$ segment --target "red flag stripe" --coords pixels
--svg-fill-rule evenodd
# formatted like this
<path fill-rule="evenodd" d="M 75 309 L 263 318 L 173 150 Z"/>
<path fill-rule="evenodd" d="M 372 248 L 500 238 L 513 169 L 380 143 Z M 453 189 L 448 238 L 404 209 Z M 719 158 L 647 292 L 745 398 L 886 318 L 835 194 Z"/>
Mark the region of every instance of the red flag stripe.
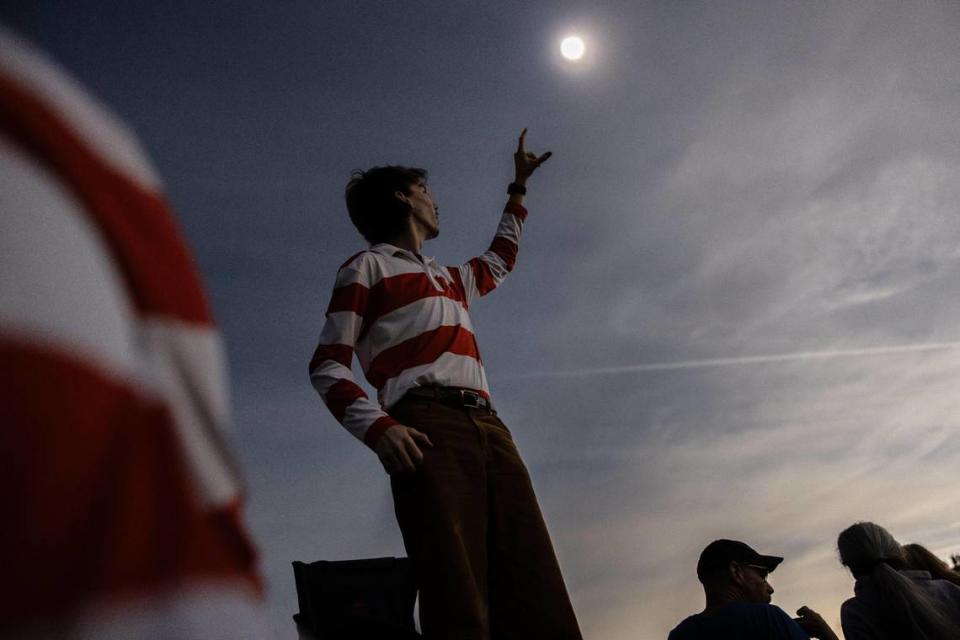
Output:
<path fill-rule="evenodd" d="M 480 361 L 480 355 L 474 335 L 462 326 L 443 326 L 421 334 L 383 351 L 373 359 L 367 371 L 367 379 L 379 390 L 385 382 L 407 369 L 433 362 L 446 353 L 468 356 Z"/>
<path fill-rule="evenodd" d="M 183 243 L 178 229 L 162 197 L 146 189 L 108 164 L 86 144 L 84 140 L 49 107 L 5 74 L 0 72 L 0 130 L 26 152 L 51 169 L 83 205 L 90 218 L 101 231 L 116 258 L 127 285 L 127 291 L 140 313 L 172 316 L 186 322 L 212 324 L 212 316 L 202 290 L 196 268 Z"/>
<path fill-rule="evenodd" d="M 168 410 L 158 401 L 151 400 L 79 360 L 62 353 L 0 336 L 0 382 L 7 398 L 0 406 L 0 458 L 0 468 L 4 468 L 4 482 L 0 484 L 0 503 L 5 505 L 5 524 L 0 529 L 0 548 L 16 550 L 4 564 L 4 592 L 0 600 L 0 618 L 4 625 L 55 619 L 96 600 L 156 591 L 213 578 L 260 589 L 254 570 L 255 552 L 238 521 L 237 505 L 215 511 L 202 509 Z M 64 407 L 69 407 L 69 419 L 65 419 Z"/>

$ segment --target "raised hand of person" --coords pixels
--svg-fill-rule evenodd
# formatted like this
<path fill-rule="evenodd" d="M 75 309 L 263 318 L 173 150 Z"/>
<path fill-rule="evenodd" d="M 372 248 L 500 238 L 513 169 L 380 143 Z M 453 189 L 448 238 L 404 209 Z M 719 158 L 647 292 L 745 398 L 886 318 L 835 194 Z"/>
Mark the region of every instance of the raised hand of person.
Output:
<path fill-rule="evenodd" d="M 520 135 L 517 150 L 514 155 L 515 169 L 515 176 L 514 183 L 523 186 L 527 180 L 539 166 L 552 156 L 552 152 L 548 151 L 540 155 L 527 151 L 525 147 L 525 137 L 528 129 L 524 128 Z"/>
<path fill-rule="evenodd" d="M 797 610 L 798 617 L 794 619 L 800 627 L 813 638 L 821 640 L 840 640 L 819 613 L 808 607 L 803 606 Z"/>

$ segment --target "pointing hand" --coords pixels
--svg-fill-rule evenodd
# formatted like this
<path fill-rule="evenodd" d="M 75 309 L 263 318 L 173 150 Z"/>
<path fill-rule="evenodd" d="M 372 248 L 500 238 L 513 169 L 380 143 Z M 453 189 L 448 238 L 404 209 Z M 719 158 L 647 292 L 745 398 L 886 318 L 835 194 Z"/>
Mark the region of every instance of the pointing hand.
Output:
<path fill-rule="evenodd" d="M 521 185 L 525 185 L 526 181 L 541 164 L 551 157 L 552 152 L 548 151 L 539 156 L 525 149 L 525 138 L 527 131 L 525 127 L 520 135 L 517 150 L 514 155 L 515 167 L 515 182 Z"/>

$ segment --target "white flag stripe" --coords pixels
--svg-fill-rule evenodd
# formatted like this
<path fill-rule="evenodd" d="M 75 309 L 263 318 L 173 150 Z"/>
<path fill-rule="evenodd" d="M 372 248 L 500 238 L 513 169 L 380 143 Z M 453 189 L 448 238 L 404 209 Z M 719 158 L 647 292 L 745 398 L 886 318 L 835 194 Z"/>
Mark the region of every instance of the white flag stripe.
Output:
<path fill-rule="evenodd" d="M 0 135 L 0 258 L 0 326 L 12 328 L 19 334 L 46 336 L 68 351 L 83 353 L 97 365 L 116 375 L 137 376 L 139 371 L 140 358 L 135 330 L 135 310 L 126 294 L 122 277 L 102 237 L 73 196 L 62 188 L 56 178 Z"/>
<path fill-rule="evenodd" d="M 70 77 L 62 73 L 54 64 L 15 34 L 0 25 L 0 68 L 14 80 L 43 101 L 46 107 L 55 110 L 57 114 L 102 160 L 146 189 L 156 192 L 160 191 L 161 181 L 138 141 L 124 123 L 103 106 Z"/>

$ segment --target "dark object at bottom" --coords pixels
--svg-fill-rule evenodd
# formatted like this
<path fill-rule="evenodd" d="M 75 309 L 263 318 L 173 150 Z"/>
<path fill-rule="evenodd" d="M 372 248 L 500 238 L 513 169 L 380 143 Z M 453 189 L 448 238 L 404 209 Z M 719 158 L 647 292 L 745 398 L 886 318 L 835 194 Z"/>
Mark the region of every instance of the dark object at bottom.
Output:
<path fill-rule="evenodd" d="M 417 589 L 411 561 L 406 558 L 379 558 L 372 559 L 341 561 L 293 562 L 300 612 L 293 617 L 299 628 L 319 640 L 403 640 L 421 638 L 414 630 L 413 610 Z"/>

